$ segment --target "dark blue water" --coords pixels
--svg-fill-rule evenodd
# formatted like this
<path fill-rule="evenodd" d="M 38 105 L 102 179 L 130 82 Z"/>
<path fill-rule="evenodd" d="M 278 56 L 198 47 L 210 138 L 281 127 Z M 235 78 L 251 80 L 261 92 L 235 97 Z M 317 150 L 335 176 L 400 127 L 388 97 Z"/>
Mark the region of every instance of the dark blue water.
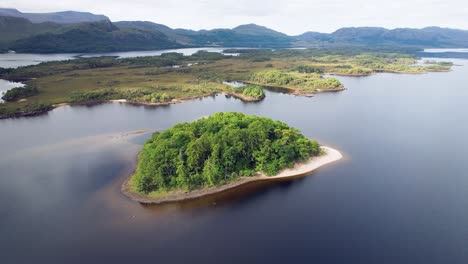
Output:
<path fill-rule="evenodd" d="M 268 92 L 265 100 L 259 103 L 244 103 L 236 99 L 219 96 L 158 108 L 139 107 L 122 104 L 105 104 L 89 107 L 62 107 L 40 117 L 0 120 L 0 247 L 1 263 L 344 263 L 440 263 L 463 264 L 468 262 L 468 175 L 466 171 L 468 152 L 468 67 L 454 67 L 453 72 L 416 75 L 383 74 L 359 78 L 346 77 L 340 78 L 348 90 L 339 93 L 321 94 L 311 98 Z M 219 111 L 237 111 L 279 119 L 300 129 L 305 135 L 342 151 L 346 159 L 320 169 L 308 177 L 290 182 L 261 186 L 250 186 L 226 195 L 190 203 L 150 207 L 130 201 L 120 193 L 120 184 L 133 169 L 136 154 L 149 134 L 129 135 L 125 133 L 143 129 L 154 131 L 168 128 L 177 123 L 193 120 Z M 465 60 L 455 64 L 467 64 Z"/>

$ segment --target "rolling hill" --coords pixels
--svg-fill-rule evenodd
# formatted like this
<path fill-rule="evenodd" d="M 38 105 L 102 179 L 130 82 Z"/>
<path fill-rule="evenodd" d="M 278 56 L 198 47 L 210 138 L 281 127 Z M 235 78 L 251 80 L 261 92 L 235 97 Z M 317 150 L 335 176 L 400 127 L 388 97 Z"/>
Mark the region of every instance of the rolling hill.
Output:
<path fill-rule="evenodd" d="M 71 11 L 51 13 L 23 13 L 15 9 L 0 8 L 0 51 L 14 50 L 18 52 L 35 52 L 48 53 L 71 52 L 100 52 L 142 50 L 152 50 L 183 47 L 197 47 L 212 46 L 235 47 L 268 48 L 354 46 L 383 46 L 425 48 L 443 48 L 468 47 L 468 30 L 464 30 L 435 27 L 428 27 L 420 29 L 407 28 L 387 29 L 379 27 L 349 27 L 339 29 L 332 33 L 307 32 L 297 36 L 289 36 L 283 33 L 255 24 L 245 24 L 229 29 L 225 28 L 206 30 L 174 29 L 165 25 L 146 21 L 128 21 L 112 22 L 105 16 L 82 12 Z"/>
<path fill-rule="evenodd" d="M 70 25 L 50 32 L 39 34 L 15 41 L 9 48 L 18 52 L 49 53 L 65 53 L 106 52 L 140 50 L 151 50 L 181 47 L 176 42 L 172 41 L 162 32 L 137 29 L 121 29 L 117 27 L 109 21 L 99 21 L 97 22 L 88 22 Z"/>
<path fill-rule="evenodd" d="M 49 22 L 39 23 L 35 24 L 26 19 L 22 18 L 14 17 L 0 17 L 0 49 L 7 49 L 10 44 L 15 41 L 24 38 L 29 37 L 33 35 L 48 32 L 60 28 L 61 26 L 57 24 Z"/>
<path fill-rule="evenodd" d="M 399 28 L 391 30 L 378 27 L 351 27 L 347 28 L 342 28 L 330 34 L 319 33 L 315 32 L 307 32 L 295 38 L 308 43 L 318 43 L 323 45 L 334 44 L 374 45 L 405 46 L 430 47 L 468 47 L 468 30 L 463 30 L 435 27 L 428 27 L 420 29 L 406 28 Z"/>
<path fill-rule="evenodd" d="M 37 23 L 50 22 L 61 24 L 70 24 L 84 22 L 94 22 L 102 20 L 109 20 L 109 18 L 103 15 L 96 15 L 88 12 L 66 11 L 62 12 L 40 13 L 24 13 L 12 8 L 0 8 L 0 16 L 18 17 L 27 19 L 33 23 Z"/>

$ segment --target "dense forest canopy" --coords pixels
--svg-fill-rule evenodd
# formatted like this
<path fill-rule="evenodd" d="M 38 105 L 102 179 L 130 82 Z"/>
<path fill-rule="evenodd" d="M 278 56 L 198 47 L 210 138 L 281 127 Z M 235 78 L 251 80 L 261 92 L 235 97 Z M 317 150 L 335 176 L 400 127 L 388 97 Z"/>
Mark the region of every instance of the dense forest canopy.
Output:
<path fill-rule="evenodd" d="M 133 179 L 138 192 L 148 193 L 154 191 L 165 191 L 177 189 L 192 189 L 207 186 L 214 186 L 223 184 L 242 176 L 252 176 L 259 172 L 263 172 L 267 175 L 274 175 L 284 168 L 294 166 L 295 162 L 309 159 L 320 154 L 320 148 L 319 144 L 304 137 L 298 130 L 278 121 L 263 117 L 251 116 L 240 113 L 227 112 L 215 114 L 209 117 L 200 119 L 190 123 L 182 123 L 160 133 L 156 132 L 145 144 L 139 156 L 139 162 Z"/>

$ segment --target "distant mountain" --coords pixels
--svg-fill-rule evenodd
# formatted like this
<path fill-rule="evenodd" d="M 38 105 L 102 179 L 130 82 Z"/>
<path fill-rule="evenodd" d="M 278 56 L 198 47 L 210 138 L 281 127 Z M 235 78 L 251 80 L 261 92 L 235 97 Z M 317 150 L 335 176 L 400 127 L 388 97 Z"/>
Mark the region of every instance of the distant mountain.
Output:
<path fill-rule="evenodd" d="M 274 48 L 282 48 L 289 47 L 294 40 L 293 38 L 284 34 L 265 27 L 253 24 L 249 24 L 245 25 L 241 25 L 233 29 L 222 29 L 204 30 L 194 31 L 177 29 L 176 32 L 179 34 L 190 38 L 193 45 L 212 45 L 230 47 L 256 47 L 261 48 L 265 47 Z"/>
<path fill-rule="evenodd" d="M 428 27 L 421 29 L 403 28 L 399 28 L 391 30 L 378 27 L 352 27 L 348 28 L 342 28 L 330 34 L 325 34 L 313 32 L 307 32 L 296 37 L 297 40 L 304 41 L 308 43 L 319 43 L 323 45 L 332 44 L 379 45 L 417 46 L 418 47 L 468 47 L 468 30 L 462 30 L 434 27 Z"/>
<path fill-rule="evenodd" d="M 145 21 L 130 21 L 110 22 L 105 16 L 73 11 L 50 13 L 23 13 L 15 9 L 0 8 L 0 51 L 14 50 L 18 52 L 43 52 L 47 53 L 68 52 L 93 52 L 161 49 L 181 47 L 195 47 L 212 46 L 235 47 L 270 48 L 306 47 L 363 46 L 385 46 L 419 48 L 426 48 L 437 47 L 441 48 L 468 47 L 468 30 L 463 30 L 434 27 L 427 27 L 422 29 L 400 28 L 391 30 L 378 27 L 354 27 L 342 28 L 332 33 L 307 32 L 298 36 L 290 36 L 263 26 L 252 24 L 241 25 L 231 29 L 194 30 L 186 29 L 174 29 L 162 24 Z"/>
<path fill-rule="evenodd" d="M 241 25 L 234 28 L 231 30 L 239 34 L 247 35 L 260 36 L 266 36 L 282 38 L 289 38 L 286 34 L 270 29 L 266 27 L 254 24 L 244 24 L 246 25 Z"/>
<path fill-rule="evenodd" d="M 49 53 L 82 52 L 109 52 L 120 51 L 143 50 L 151 50 L 182 47 L 171 40 L 162 32 L 136 29 L 120 29 L 109 21 L 100 21 L 98 22 L 87 22 L 65 26 L 54 31 L 36 35 L 15 41 L 10 47 L 10 49 L 20 52 Z"/>
<path fill-rule="evenodd" d="M 35 24 L 26 19 L 22 18 L 14 17 L 0 17 L 0 49 L 5 49 L 10 43 L 19 39 L 29 37 L 33 35 L 42 33 L 57 29 L 61 27 L 60 25 L 51 22 L 39 23 Z"/>
<path fill-rule="evenodd" d="M 24 18 L 34 23 L 52 22 L 60 24 L 68 24 L 84 22 L 92 22 L 104 20 L 109 20 L 109 18 L 103 15 L 97 15 L 90 13 L 86 12 L 66 11 L 62 12 L 40 13 L 22 13 L 16 9 L 6 8 L 0 8 L 0 16 L 6 16 Z"/>
<path fill-rule="evenodd" d="M 288 47 L 294 39 L 284 34 L 262 26 L 251 24 L 241 25 L 232 29 L 224 29 L 202 30 L 198 31 L 183 29 L 173 29 L 164 25 L 145 21 L 122 21 L 113 23 L 120 28 L 131 28 L 160 31 L 167 35 L 171 39 L 182 45 L 197 46 L 211 46 L 262 47 Z"/>
<path fill-rule="evenodd" d="M 307 41 L 305 42 L 312 41 L 329 41 L 333 38 L 332 37 L 330 34 L 315 32 L 307 32 L 295 37 L 295 39 L 302 41 Z"/>
<path fill-rule="evenodd" d="M 144 30 L 157 31 L 161 32 L 167 35 L 169 39 L 173 40 L 182 45 L 190 44 L 190 39 L 185 36 L 182 34 L 177 34 L 179 33 L 175 30 L 165 25 L 161 24 L 159 24 L 147 21 L 120 21 L 118 22 L 113 22 L 115 23 L 113 24 L 122 29 L 132 29 L 130 28 Z"/>

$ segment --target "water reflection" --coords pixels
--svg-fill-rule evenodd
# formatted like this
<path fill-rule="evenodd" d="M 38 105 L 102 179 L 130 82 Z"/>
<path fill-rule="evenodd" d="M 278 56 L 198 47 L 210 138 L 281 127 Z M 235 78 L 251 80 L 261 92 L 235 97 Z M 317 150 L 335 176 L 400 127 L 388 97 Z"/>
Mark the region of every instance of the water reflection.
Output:
<path fill-rule="evenodd" d="M 0 120 L 0 245 L 3 263 L 87 263 L 153 261 L 164 263 L 219 263 L 267 262 L 272 263 L 346 263 L 466 263 L 468 208 L 468 183 L 465 166 L 468 153 L 468 141 L 464 140 L 468 131 L 467 106 L 468 91 L 464 85 L 468 80 L 467 67 L 454 67 L 453 72 L 416 75 L 381 74 L 360 78 L 338 77 L 349 90 L 338 93 L 319 94 L 312 99 L 267 91 L 265 100 L 255 105 L 222 96 L 210 97 L 164 107 L 148 107 L 109 103 L 92 106 L 60 107 L 41 117 Z M 187 203 L 158 206 L 145 206 L 127 199 L 120 191 L 121 182 L 134 171 L 137 153 L 152 132 L 166 129 L 177 123 L 191 121 L 220 111 L 238 111 L 281 120 L 299 129 L 307 136 L 346 153 L 347 159 L 319 169 L 310 176 L 288 182 L 252 184 L 231 192 Z M 139 130 L 148 130 L 146 134 L 128 134 Z M 456 64 L 466 65 L 466 61 L 454 60 Z"/>

